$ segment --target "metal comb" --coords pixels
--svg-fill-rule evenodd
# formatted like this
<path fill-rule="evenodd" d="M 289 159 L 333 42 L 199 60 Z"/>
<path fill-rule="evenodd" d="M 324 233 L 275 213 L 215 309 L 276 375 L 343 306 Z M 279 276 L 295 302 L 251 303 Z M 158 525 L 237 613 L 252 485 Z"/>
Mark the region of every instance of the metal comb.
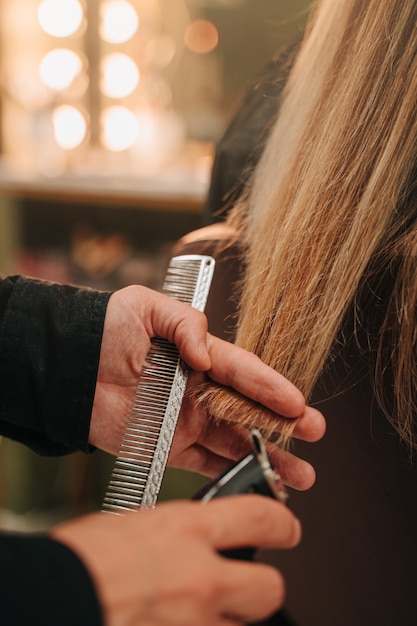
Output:
<path fill-rule="evenodd" d="M 154 506 L 158 497 L 190 370 L 180 357 L 176 347 L 165 339 L 155 338 L 152 342 L 135 394 L 126 428 L 103 503 L 103 511 L 121 514 L 130 510 Z M 200 311 L 204 311 L 216 263 L 212 257 L 203 255 L 183 255 L 171 258 L 162 290 L 166 295 L 185 303 Z"/>

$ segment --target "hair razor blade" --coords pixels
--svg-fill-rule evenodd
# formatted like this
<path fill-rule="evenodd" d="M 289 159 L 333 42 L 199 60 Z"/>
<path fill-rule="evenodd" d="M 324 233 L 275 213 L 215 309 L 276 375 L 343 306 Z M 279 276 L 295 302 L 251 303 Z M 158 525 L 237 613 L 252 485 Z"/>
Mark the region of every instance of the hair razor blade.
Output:
<path fill-rule="evenodd" d="M 176 347 L 165 339 L 157 338 L 152 341 L 136 390 L 127 424 L 103 502 L 103 511 L 122 514 L 126 511 L 155 506 L 157 500 L 188 379 L 189 369 L 180 356 Z M 203 255 L 183 255 L 173 257 L 169 264 L 162 290 L 166 295 L 185 303 L 200 311 L 204 311 L 214 272 L 215 262 L 212 257 Z"/>

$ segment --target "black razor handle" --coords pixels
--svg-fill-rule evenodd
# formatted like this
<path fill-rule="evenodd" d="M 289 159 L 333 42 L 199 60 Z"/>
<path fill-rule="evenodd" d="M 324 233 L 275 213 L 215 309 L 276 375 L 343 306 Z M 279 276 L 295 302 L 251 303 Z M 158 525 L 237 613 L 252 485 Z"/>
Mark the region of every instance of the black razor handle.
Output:
<path fill-rule="evenodd" d="M 285 502 L 287 498 L 287 493 L 280 477 L 272 467 L 260 434 L 258 430 L 252 430 L 251 434 L 253 451 L 218 477 L 207 484 L 192 498 L 206 502 L 216 498 L 239 494 L 248 494 L 253 493 L 273 498 Z M 244 547 L 236 549 L 225 550 L 220 553 L 227 557 L 242 560 L 253 560 L 256 551 L 256 547 Z"/>

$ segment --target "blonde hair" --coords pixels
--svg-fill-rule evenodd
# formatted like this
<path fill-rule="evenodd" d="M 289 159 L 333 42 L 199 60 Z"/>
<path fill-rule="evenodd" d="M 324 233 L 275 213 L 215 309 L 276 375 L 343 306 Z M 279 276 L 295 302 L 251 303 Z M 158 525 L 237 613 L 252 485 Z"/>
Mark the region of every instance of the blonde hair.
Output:
<path fill-rule="evenodd" d="M 399 268 L 380 329 L 375 370 L 375 394 L 381 406 L 409 447 L 417 447 L 413 427 L 417 381 L 416 347 L 417 275 L 417 236 L 414 179 L 417 156 L 417 3 L 413 0 L 321 0 L 314 11 L 288 82 L 281 110 L 249 189 L 227 220 L 244 234 L 246 267 L 235 343 L 249 350 L 293 381 L 308 398 L 330 354 L 348 311 L 356 309 L 360 291 L 370 277 Z M 203 395 L 209 410 L 214 416 L 245 415 L 244 423 L 260 422 L 258 406 L 248 410 L 242 399 L 213 387 Z M 383 378 L 388 356 L 393 373 L 393 399 L 385 400 Z M 263 417 L 265 429 L 274 426 L 267 414 Z"/>

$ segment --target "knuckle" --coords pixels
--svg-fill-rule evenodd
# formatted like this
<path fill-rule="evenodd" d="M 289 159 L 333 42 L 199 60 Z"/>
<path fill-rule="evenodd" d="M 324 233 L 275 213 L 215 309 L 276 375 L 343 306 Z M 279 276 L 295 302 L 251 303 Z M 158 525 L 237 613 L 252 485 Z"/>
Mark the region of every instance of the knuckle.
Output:
<path fill-rule="evenodd" d="M 210 571 L 210 567 L 203 566 L 199 568 L 191 568 L 185 581 L 184 587 L 187 591 L 187 603 L 192 614 L 199 616 L 205 615 L 213 610 L 217 603 L 220 590 L 220 586 L 214 574 Z"/>
<path fill-rule="evenodd" d="M 195 309 L 188 305 L 184 305 L 184 309 L 182 318 L 178 326 L 185 328 L 183 329 L 186 330 L 190 323 L 201 326 L 207 327 L 208 322 L 206 317 L 204 313 Z"/>
<path fill-rule="evenodd" d="M 221 587 L 218 576 L 213 572 L 208 572 L 206 571 L 204 575 L 200 575 L 196 581 L 197 588 L 198 586 L 197 596 L 200 606 L 209 607 L 213 606 L 213 604 L 217 602 L 218 597 L 221 592 Z"/>

